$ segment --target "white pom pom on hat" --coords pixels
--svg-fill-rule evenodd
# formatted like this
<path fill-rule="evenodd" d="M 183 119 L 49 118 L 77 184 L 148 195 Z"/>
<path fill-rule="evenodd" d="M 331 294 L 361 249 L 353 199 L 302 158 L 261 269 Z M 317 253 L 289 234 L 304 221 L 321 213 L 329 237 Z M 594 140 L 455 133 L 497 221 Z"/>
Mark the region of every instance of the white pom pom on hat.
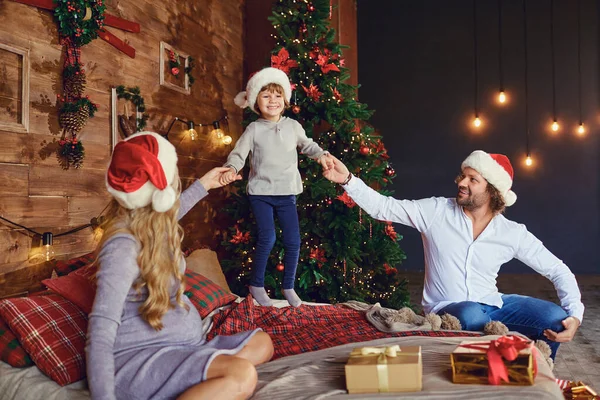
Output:
<path fill-rule="evenodd" d="M 252 75 L 247 84 L 246 90 L 237 94 L 234 99 L 235 104 L 242 108 L 248 107 L 254 111 L 254 107 L 258 95 L 263 87 L 271 83 L 279 84 L 284 89 L 284 95 L 288 102 L 291 100 L 292 88 L 288 77 L 286 73 L 279 69 L 271 67 L 267 67 Z"/>
<path fill-rule="evenodd" d="M 134 209 L 144 207 L 150 204 L 156 212 L 165 212 L 171 209 L 177 200 L 177 194 L 172 186 L 177 173 L 177 154 L 174 146 L 159 134 L 152 132 L 139 132 L 120 142 L 115 146 L 106 176 L 106 185 L 109 192 L 122 206 L 128 209 Z"/>
<path fill-rule="evenodd" d="M 503 198 L 506 206 L 511 206 L 516 202 L 517 196 L 511 189 L 514 175 L 514 171 L 509 159 L 505 155 L 499 154 L 487 153 L 481 150 L 475 150 L 462 163 L 462 169 L 469 167 L 475 170 L 499 191 Z"/>

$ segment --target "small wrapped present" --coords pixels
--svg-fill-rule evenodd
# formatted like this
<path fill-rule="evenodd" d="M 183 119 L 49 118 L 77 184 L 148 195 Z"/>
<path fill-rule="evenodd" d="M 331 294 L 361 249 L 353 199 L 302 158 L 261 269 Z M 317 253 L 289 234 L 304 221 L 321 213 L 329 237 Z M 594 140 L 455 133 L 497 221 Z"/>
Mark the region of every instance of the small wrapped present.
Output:
<path fill-rule="evenodd" d="M 580 381 L 577 382 L 569 382 L 566 388 L 564 388 L 563 393 L 566 400 L 600 400 L 600 396 L 589 386 Z"/>
<path fill-rule="evenodd" d="M 532 341 L 518 336 L 507 335 L 488 342 L 474 341 L 464 341 L 451 353 L 452 379 L 454 383 L 477 384 L 488 384 L 497 385 L 501 384 L 514 385 L 532 385 L 537 373 L 536 354 L 537 350 Z"/>
<path fill-rule="evenodd" d="M 352 351 L 345 367 L 347 389 L 350 394 L 359 393 L 398 392 L 420 391 L 422 387 L 422 359 L 420 346 L 401 347 L 397 345 L 386 347 L 367 347 L 357 348 Z"/>

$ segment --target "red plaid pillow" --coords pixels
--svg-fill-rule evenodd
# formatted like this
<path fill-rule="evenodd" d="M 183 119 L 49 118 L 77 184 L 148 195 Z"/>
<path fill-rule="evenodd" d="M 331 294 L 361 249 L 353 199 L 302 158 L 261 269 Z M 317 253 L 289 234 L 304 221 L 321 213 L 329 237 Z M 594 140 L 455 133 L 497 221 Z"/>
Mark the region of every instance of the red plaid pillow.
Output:
<path fill-rule="evenodd" d="M 85 255 L 75 258 L 68 260 L 60 260 L 56 262 L 55 266 L 55 270 L 58 276 L 64 276 L 69 274 L 69 273 L 87 265 L 91 263 L 95 260 L 95 254 L 96 253 L 92 252 Z"/>
<path fill-rule="evenodd" d="M 0 319 L 0 359 L 12 366 L 17 368 L 26 367 L 33 365 L 33 362 L 21 345 L 14 334 L 10 329 L 3 319 Z"/>
<path fill-rule="evenodd" d="M 62 386 L 75 382 L 85 377 L 85 367 L 84 350 L 86 338 L 87 318 L 85 314 L 69 301 L 56 294 L 5 299 L 0 301 L 0 315 L 8 324 L 25 350 L 31 357 L 40 370 Z"/>
<path fill-rule="evenodd" d="M 202 275 L 186 269 L 185 275 L 186 279 L 186 288 L 185 295 L 188 296 L 193 304 L 198 310 L 202 318 L 204 318 L 214 310 L 219 307 L 230 304 L 238 298 L 234 295 L 227 292 L 221 287 Z"/>

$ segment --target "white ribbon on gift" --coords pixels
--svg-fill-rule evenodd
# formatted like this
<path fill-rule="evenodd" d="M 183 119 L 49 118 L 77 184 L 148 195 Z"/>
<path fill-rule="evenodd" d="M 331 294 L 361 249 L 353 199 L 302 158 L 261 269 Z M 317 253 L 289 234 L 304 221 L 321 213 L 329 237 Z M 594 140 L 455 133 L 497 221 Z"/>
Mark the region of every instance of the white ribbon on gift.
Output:
<path fill-rule="evenodd" d="M 379 389 L 380 392 L 389 392 L 389 385 L 387 363 L 387 357 L 397 357 L 401 353 L 404 355 L 418 355 L 415 353 L 402 353 L 399 345 L 392 345 L 394 346 L 380 347 L 364 347 L 359 349 L 355 349 L 351 354 L 351 356 L 362 356 L 379 355 L 376 366 L 377 370 Z"/>

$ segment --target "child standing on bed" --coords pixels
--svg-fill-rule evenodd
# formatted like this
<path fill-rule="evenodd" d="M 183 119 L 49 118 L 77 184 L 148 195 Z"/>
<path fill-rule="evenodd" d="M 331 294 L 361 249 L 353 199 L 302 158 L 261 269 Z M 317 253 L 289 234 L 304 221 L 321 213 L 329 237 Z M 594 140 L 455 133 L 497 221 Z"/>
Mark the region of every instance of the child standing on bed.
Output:
<path fill-rule="evenodd" d="M 274 220 L 274 213 L 278 218 L 283 233 L 284 259 L 283 295 L 291 306 L 297 307 L 301 305 L 301 300 L 294 291 L 294 285 L 300 247 L 300 236 L 298 216 L 295 197 L 303 191 L 302 181 L 298 168 L 298 149 L 305 155 L 318 161 L 326 170 L 334 165 L 328 153 L 321 148 L 313 140 L 307 137 L 305 131 L 297 121 L 283 116 L 284 111 L 289 105 L 292 89 L 287 74 L 277 68 L 265 68 L 252 76 L 247 84 L 246 91 L 238 94 L 235 99 L 235 103 L 242 108 L 248 107 L 261 117 L 248 126 L 237 142 L 225 165 L 231 168 L 230 172 L 223 175 L 222 183 L 227 184 L 233 181 L 244 165 L 247 157 L 251 153 L 249 177 L 247 187 L 250 203 L 257 223 L 258 235 L 249 290 L 253 297 L 263 306 L 271 306 L 272 302 L 264 288 L 264 278 L 267 260 L 276 240 Z"/>
<path fill-rule="evenodd" d="M 159 134 L 143 132 L 131 136 L 116 145 L 106 176 L 107 189 L 114 198 L 99 248 L 96 297 L 89 320 L 86 349 L 88 381 L 92 399 L 246 399 L 253 393 L 257 380 L 255 365 L 268 361 L 274 350 L 270 337 L 259 329 L 230 336 L 218 336 L 208 342 L 203 335 L 201 317 L 183 292 L 182 280 L 185 269 L 185 261 L 180 250 L 182 230 L 178 222 L 210 189 L 220 187 L 220 178 L 227 168 L 214 168 L 181 193 L 175 148 Z"/>

